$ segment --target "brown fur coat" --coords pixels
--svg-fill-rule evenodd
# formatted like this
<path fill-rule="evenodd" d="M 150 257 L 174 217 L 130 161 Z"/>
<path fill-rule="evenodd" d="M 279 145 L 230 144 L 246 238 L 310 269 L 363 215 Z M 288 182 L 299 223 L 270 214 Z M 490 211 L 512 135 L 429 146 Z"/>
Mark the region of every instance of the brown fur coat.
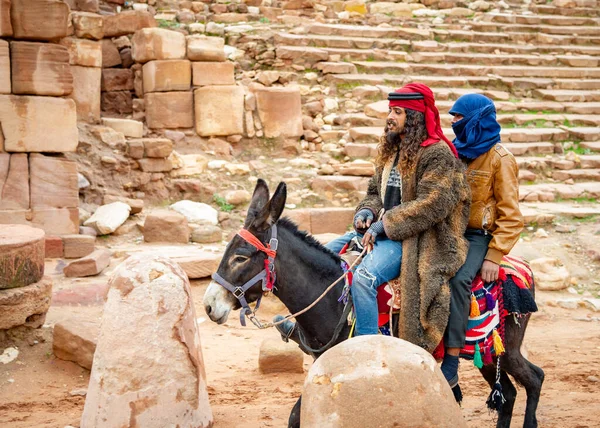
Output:
<path fill-rule="evenodd" d="M 386 234 L 390 239 L 402 241 L 403 251 L 400 277 L 394 288 L 400 308 L 399 337 L 432 352 L 441 340 L 449 318 L 450 291 L 448 283 L 465 261 L 469 243 L 463 237 L 469 215 L 470 192 L 461 162 L 454 157 L 446 143 L 441 142 L 427 147 L 421 147 L 412 168 L 407 171 L 399 170 L 402 178 L 402 203 L 384 214 L 383 221 Z M 383 169 L 379 168 L 369 184 L 367 195 L 356 209 L 369 208 L 377 215 L 383 205 L 383 198 L 393 163 L 391 160 Z"/>

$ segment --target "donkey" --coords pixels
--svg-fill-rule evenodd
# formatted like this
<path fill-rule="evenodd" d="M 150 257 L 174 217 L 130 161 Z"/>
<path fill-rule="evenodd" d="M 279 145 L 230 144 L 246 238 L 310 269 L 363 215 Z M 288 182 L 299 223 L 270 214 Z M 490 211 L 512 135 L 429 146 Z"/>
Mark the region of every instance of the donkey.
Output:
<path fill-rule="evenodd" d="M 328 250 L 309 235 L 298 230 L 296 225 L 287 218 L 279 219 L 285 206 L 286 194 L 286 184 L 281 182 L 270 200 L 268 185 L 260 178 L 255 188 L 243 229 L 246 237 L 250 234 L 258 240 L 253 246 L 246 238 L 236 235 L 229 243 L 213 280 L 207 289 L 203 301 L 206 313 L 211 320 L 219 324 L 226 322 L 231 311 L 242 308 L 241 321 L 248 310 L 248 302 L 259 301 L 263 293 L 261 282 L 271 265 L 276 277 L 272 293 L 293 313 L 302 310 L 315 301 L 327 287 L 343 275 L 339 256 Z M 506 317 L 505 330 L 505 354 L 501 356 L 500 371 L 500 381 L 505 400 L 498 415 L 497 428 L 510 428 L 517 390 L 509 378 L 509 374 L 526 389 L 527 399 L 524 427 L 537 427 L 536 411 L 544 378 L 544 371 L 524 358 L 520 351 L 529 316 L 520 319 L 519 324 Z M 341 281 L 327 295 L 308 311 L 296 317 L 297 325 L 292 339 L 298 343 L 304 352 L 318 358 L 326 345 L 334 345 L 348 338 L 350 328 L 345 321 L 345 307 L 337 301 L 344 289 Z M 290 428 L 300 426 L 301 396 L 291 411 L 288 424 Z M 496 365 L 485 365 L 480 372 L 492 388 L 496 380 Z M 278 244 L 276 258 L 256 249 L 270 242 Z"/>

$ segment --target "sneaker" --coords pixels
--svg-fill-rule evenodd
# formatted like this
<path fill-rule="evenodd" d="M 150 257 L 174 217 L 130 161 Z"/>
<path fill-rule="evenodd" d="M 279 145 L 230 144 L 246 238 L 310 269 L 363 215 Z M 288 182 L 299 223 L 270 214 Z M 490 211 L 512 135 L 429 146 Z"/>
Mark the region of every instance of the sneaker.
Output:
<path fill-rule="evenodd" d="M 283 341 L 288 342 L 289 338 L 291 335 L 295 327 L 296 326 L 294 322 L 288 320 L 284 322 L 275 326 L 281 335 Z M 281 315 L 277 315 L 273 318 L 273 322 L 278 322 L 284 319 L 285 317 Z"/>

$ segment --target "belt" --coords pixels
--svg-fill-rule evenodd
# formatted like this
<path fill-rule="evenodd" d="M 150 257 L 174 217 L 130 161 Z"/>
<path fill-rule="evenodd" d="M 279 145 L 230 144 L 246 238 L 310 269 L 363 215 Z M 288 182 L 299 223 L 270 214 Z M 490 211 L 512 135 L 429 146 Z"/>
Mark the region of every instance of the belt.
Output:
<path fill-rule="evenodd" d="M 479 229 L 467 228 L 465 234 L 473 234 L 477 235 L 486 236 L 490 234 L 488 231 L 483 229 Z"/>

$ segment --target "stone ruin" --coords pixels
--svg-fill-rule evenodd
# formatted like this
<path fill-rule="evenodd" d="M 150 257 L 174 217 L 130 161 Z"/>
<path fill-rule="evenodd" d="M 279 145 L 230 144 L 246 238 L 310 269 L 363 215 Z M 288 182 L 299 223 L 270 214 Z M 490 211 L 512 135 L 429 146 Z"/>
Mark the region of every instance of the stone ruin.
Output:
<path fill-rule="evenodd" d="M 386 93 L 410 81 L 422 81 L 433 88 L 446 134 L 452 139 L 448 110 L 456 98 L 468 92 L 482 93 L 495 101 L 505 146 L 517 156 L 523 214 L 529 224 L 548 224 L 557 216 L 582 217 L 600 214 L 596 201 L 600 193 L 600 62 L 599 14 L 597 0 L 468 1 L 437 0 L 370 2 L 363 0 L 252 0 L 214 1 L 138 0 L 0 0 L 0 282 L 0 330 L 22 325 L 39 327 L 48 308 L 52 283 L 43 274 L 42 254 L 53 261 L 67 260 L 60 277 L 71 278 L 101 275 L 118 255 L 95 237 L 112 235 L 152 245 L 194 243 L 173 258 L 191 279 L 208 277 L 218 266 L 219 251 L 205 251 L 203 245 L 218 245 L 239 225 L 256 178 L 288 182 L 287 215 L 312 234 L 344 232 L 375 168 L 372 162 L 387 112 Z M 97 327 L 82 323 L 55 325 L 55 354 L 91 369 L 98 336 Z M 544 264 L 549 289 L 568 288 L 570 277 L 553 262 Z M 27 260 L 29 276 L 14 276 L 16 260 Z"/>

